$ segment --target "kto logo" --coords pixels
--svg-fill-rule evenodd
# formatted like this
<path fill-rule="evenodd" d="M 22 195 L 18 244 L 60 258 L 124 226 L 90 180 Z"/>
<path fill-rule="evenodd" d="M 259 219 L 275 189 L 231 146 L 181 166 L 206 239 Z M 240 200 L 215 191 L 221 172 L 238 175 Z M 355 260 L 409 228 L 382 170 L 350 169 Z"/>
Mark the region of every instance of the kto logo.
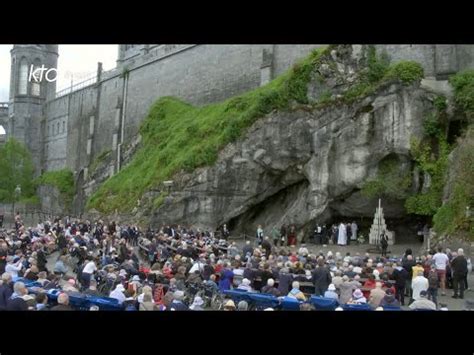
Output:
<path fill-rule="evenodd" d="M 57 69 L 53 68 L 46 68 L 43 64 L 42 66 L 35 69 L 33 65 L 31 65 L 29 75 L 29 79 L 30 83 L 32 81 L 39 82 L 43 81 L 43 75 L 44 73 L 44 77 L 48 82 L 52 82 L 56 81 L 57 77 Z M 50 75 L 53 71 L 55 76 L 51 79 Z"/>

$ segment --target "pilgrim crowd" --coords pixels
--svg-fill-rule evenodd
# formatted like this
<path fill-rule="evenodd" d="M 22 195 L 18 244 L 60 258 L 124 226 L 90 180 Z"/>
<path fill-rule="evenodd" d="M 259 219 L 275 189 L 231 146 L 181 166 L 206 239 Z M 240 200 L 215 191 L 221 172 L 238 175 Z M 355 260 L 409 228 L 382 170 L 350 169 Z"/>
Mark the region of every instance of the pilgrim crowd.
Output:
<path fill-rule="evenodd" d="M 467 288 L 468 262 L 462 249 L 455 251 L 439 248 L 423 255 L 416 255 L 409 249 L 400 257 L 352 253 L 310 252 L 305 244 L 298 244 L 295 225 L 273 228 L 268 236 L 259 225 L 255 239 L 246 241 L 242 247 L 228 240 L 231 232 L 225 226 L 215 233 L 176 225 L 163 226 L 158 230 L 141 231 L 137 226 L 75 220 L 67 218 L 41 222 L 36 226 L 27 228 L 17 214 L 14 230 L 0 230 L 0 310 L 74 310 L 69 298 L 78 294 L 115 299 L 124 310 L 137 311 L 202 310 L 206 309 L 247 310 L 251 309 L 247 301 L 235 302 L 224 295 L 225 291 L 234 289 L 243 292 L 255 292 L 305 301 L 312 295 L 337 300 L 338 304 L 368 304 L 377 311 L 386 306 L 407 306 L 411 309 L 437 310 L 443 308 L 437 298 L 452 289 L 452 297 L 462 299 Z M 313 242 L 345 245 L 357 234 L 357 224 L 342 224 L 338 227 L 316 226 Z M 52 289 L 61 290 L 53 305 L 47 293 Z M 26 285 L 30 280 L 40 285 L 35 293 L 30 293 Z M 312 304 L 301 302 L 301 310 L 312 310 Z M 97 305 L 90 310 L 100 310 Z"/>

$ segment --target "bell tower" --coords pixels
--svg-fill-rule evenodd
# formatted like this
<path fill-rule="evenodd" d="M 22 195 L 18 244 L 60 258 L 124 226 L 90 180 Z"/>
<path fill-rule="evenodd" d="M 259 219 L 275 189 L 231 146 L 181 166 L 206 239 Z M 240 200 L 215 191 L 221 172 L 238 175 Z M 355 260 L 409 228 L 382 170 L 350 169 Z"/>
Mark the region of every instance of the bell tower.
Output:
<path fill-rule="evenodd" d="M 54 98 L 56 90 L 56 84 L 58 53 L 58 45 L 15 45 L 11 51 L 11 75 L 8 114 L 9 121 L 7 133 L 9 137 L 13 137 L 25 145 L 30 151 L 37 173 L 40 173 L 41 149 L 42 136 L 41 123 L 43 116 L 42 111 L 43 105 L 46 101 Z"/>

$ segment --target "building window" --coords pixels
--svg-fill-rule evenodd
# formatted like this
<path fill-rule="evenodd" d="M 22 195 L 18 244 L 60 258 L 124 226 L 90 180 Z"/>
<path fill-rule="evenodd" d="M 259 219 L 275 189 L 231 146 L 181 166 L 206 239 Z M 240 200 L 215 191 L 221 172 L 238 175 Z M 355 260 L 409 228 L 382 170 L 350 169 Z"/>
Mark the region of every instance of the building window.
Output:
<path fill-rule="evenodd" d="M 33 78 L 31 82 L 31 95 L 34 96 L 40 96 L 40 81 L 36 82 L 34 78 Z M 41 63 L 39 59 L 35 59 L 34 70 L 41 67 Z M 39 76 L 37 79 L 39 80 Z"/>
<path fill-rule="evenodd" d="M 28 73 L 28 66 L 27 62 L 25 58 L 23 58 L 20 63 L 19 72 L 18 94 L 22 95 L 26 95 L 27 93 Z"/>
<path fill-rule="evenodd" d="M 62 130 L 64 134 L 65 132 L 65 121 L 62 122 L 63 126 L 63 130 Z"/>
<path fill-rule="evenodd" d="M 47 129 L 47 136 L 50 136 L 50 127 L 48 124 Z"/>
<path fill-rule="evenodd" d="M 60 128 L 60 124 L 58 121 L 57 126 L 57 134 L 59 134 Z"/>

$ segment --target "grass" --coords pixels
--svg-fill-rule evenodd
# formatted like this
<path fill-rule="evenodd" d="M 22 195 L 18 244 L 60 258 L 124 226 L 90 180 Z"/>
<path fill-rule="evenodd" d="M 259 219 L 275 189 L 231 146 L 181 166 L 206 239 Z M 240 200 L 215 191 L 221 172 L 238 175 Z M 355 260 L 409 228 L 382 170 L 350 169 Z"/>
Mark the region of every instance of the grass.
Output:
<path fill-rule="evenodd" d="M 311 71 L 323 55 L 329 53 L 329 47 L 315 50 L 309 56 L 285 73 L 264 86 L 222 102 L 201 107 L 195 107 L 173 97 L 163 97 L 153 104 L 140 129 L 142 137 L 142 146 L 135 154 L 133 160 L 117 174 L 106 181 L 88 201 L 87 209 L 94 208 L 103 213 L 109 213 L 115 211 L 129 211 L 146 190 L 159 187 L 161 183 L 180 171 L 191 172 L 198 167 L 212 164 L 217 160 L 218 152 L 225 146 L 241 137 L 245 130 L 259 118 L 275 110 L 286 110 L 294 104 L 308 104 L 307 87 L 310 80 Z M 155 207 L 161 205 L 161 200 L 154 202 Z"/>
<path fill-rule="evenodd" d="M 56 187 L 59 191 L 66 205 L 66 206 L 70 206 L 72 202 L 75 192 L 75 186 L 73 173 L 67 169 L 60 170 L 47 172 L 43 174 L 37 179 L 36 184 L 41 185 L 50 185 Z"/>
<path fill-rule="evenodd" d="M 307 92 L 312 73 L 323 60 L 328 61 L 330 65 L 335 63 L 330 59 L 331 46 L 315 50 L 306 58 L 298 63 L 292 68 L 266 85 L 220 103 L 196 107 L 172 97 L 163 97 L 156 101 L 152 106 L 140 129 L 142 140 L 141 147 L 135 154 L 131 162 L 117 174 L 104 182 L 87 203 L 86 209 L 95 209 L 103 213 L 131 211 L 142 194 L 152 188 L 159 188 L 161 183 L 179 172 L 191 172 L 199 167 L 211 165 L 217 160 L 218 152 L 228 144 L 240 138 L 255 121 L 274 110 L 286 110 L 309 103 Z M 348 94 L 351 101 L 355 100 L 376 90 L 382 81 L 397 80 L 397 74 L 403 79 L 410 70 L 404 70 L 406 63 L 397 64 L 397 69 L 391 69 L 387 65 L 378 63 L 374 51 L 371 67 L 368 72 L 369 78 Z M 330 105 L 338 102 L 330 99 L 330 93 L 324 93 L 318 105 Z M 156 201 L 155 207 L 159 207 L 163 201 Z"/>
<path fill-rule="evenodd" d="M 103 163 L 110 154 L 113 151 L 109 150 L 105 150 L 97 156 L 91 164 L 89 170 L 90 170 L 90 174 L 92 174 L 95 172 L 99 165 Z"/>

